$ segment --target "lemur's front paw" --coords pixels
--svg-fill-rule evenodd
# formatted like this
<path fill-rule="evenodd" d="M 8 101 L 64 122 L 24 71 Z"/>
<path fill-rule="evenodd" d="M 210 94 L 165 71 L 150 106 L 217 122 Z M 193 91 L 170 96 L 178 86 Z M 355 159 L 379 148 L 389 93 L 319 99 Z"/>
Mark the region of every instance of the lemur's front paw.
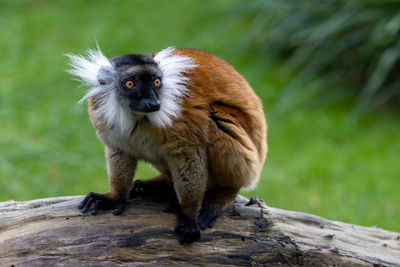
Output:
<path fill-rule="evenodd" d="M 129 193 L 129 199 L 138 198 L 136 197 L 143 196 L 145 192 L 144 188 L 144 184 L 142 180 L 134 180 Z"/>
<path fill-rule="evenodd" d="M 81 201 L 78 207 L 78 208 L 82 210 L 82 213 L 87 213 L 90 209 L 90 211 L 92 215 L 96 215 L 98 212 L 98 210 L 105 210 L 114 209 L 113 214 L 116 215 L 121 215 L 126 205 L 126 200 L 122 198 L 115 199 L 115 200 L 111 198 L 106 194 L 101 194 L 97 193 L 89 192 L 82 202 Z M 94 207 L 91 209 L 92 205 Z"/>
<path fill-rule="evenodd" d="M 181 234 L 181 239 L 179 240 L 180 244 L 188 244 L 192 243 L 200 238 L 200 230 L 198 224 L 196 220 L 187 216 L 183 214 L 179 213 L 178 216 L 178 221 L 177 226 L 175 230 L 176 233 Z"/>

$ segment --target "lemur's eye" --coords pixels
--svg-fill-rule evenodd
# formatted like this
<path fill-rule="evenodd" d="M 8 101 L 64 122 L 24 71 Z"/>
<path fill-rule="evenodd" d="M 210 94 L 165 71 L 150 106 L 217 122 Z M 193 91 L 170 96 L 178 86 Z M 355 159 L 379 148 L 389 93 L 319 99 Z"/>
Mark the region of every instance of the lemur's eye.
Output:
<path fill-rule="evenodd" d="M 134 82 L 130 80 L 125 82 L 125 87 L 129 88 L 129 89 L 134 87 Z"/>
<path fill-rule="evenodd" d="M 155 81 L 154 79 L 154 85 L 157 87 L 159 87 L 161 83 L 161 80 L 160 79 L 156 79 Z"/>

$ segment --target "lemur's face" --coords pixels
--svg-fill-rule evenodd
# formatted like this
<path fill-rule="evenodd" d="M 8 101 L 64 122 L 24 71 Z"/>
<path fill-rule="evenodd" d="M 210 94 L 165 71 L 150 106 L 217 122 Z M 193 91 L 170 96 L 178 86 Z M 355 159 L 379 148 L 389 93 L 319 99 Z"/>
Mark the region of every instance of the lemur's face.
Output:
<path fill-rule="evenodd" d="M 193 58 L 174 52 L 174 48 L 167 48 L 155 54 L 154 58 L 150 56 L 137 54 L 126 54 L 109 59 L 99 50 L 88 50 L 85 56 L 75 55 L 68 55 L 71 61 L 71 68 L 69 72 L 93 88 L 80 100 L 93 99 L 94 116 L 103 120 L 107 126 L 111 127 L 117 125 L 123 131 L 131 132 L 132 124 L 135 120 L 147 118 L 152 125 L 160 128 L 172 125 L 173 120 L 179 116 L 182 108 L 181 104 L 184 97 L 188 95 L 190 91 L 187 86 L 191 79 L 186 74 L 193 71 L 196 66 Z"/>
<path fill-rule="evenodd" d="M 117 74 L 117 79 L 116 88 L 118 97 L 121 104 L 125 105 L 135 112 L 141 112 L 146 113 L 158 111 L 160 108 L 160 100 L 159 96 L 162 85 L 161 77 L 161 73 L 155 61 L 150 56 L 133 54 L 126 54 L 111 59 L 111 62 L 116 70 Z"/>

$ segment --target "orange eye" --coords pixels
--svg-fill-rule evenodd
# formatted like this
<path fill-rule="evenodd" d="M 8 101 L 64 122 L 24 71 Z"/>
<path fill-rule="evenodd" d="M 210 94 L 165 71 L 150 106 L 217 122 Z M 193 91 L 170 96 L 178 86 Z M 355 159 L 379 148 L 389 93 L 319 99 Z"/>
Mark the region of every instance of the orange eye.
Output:
<path fill-rule="evenodd" d="M 161 82 L 161 80 L 160 79 L 156 79 L 155 81 L 154 79 L 154 84 L 156 87 L 160 86 Z"/>
<path fill-rule="evenodd" d="M 125 83 L 125 86 L 128 88 L 133 88 L 134 86 L 134 82 L 129 80 L 130 81 L 126 81 Z"/>

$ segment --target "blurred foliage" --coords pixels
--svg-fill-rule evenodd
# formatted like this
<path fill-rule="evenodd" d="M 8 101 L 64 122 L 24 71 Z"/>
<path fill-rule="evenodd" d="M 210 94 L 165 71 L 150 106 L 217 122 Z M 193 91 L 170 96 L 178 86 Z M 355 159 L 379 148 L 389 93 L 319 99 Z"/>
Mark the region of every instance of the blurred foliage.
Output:
<path fill-rule="evenodd" d="M 304 93 L 311 96 L 318 94 L 328 94 L 330 98 L 338 99 L 348 97 L 357 97 L 358 101 L 354 102 L 358 110 L 363 111 L 370 110 L 391 102 L 398 104 L 400 94 L 400 0 L 305 0 L 299 1 L 287 0 L 275 1 L 255 0 L 237 2 L 235 10 L 220 28 L 232 28 L 232 24 L 243 29 L 243 33 L 240 37 L 238 48 L 258 53 L 260 58 L 268 61 L 272 59 L 285 60 L 285 65 L 288 69 L 296 74 L 282 94 L 281 101 L 293 94 L 293 98 L 305 97 Z M 299 89 L 299 84 L 309 84 L 315 79 L 325 78 L 326 82 L 317 86 L 319 90 L 305 92 Z M 292 90 L 301 91 L 296 94 Z"/>
<path fill-rule="evenodd" d="M 88 118 L 86 107 L 75 105 L 88 88 L 82 87 L 67 74 L 68 61 L 64 53 L 82 53 L 86 48 L 95 47 L 95 38 L 105 54 L 110 57 L 126 53 L 150 53 L 169 46 L 198 48 L 212 52 L 232 64 L 250 83 L 263 101 L 269 127 L 268 133 L 269 153 L 259 184 L 254 191 L 241 191 L 247 197 L 257 195 L 265 200 L 268 205 L 312 213 L 332 219 L 365 225 L 378 224 L 384 228 L 399 231 L 400 166 L 397 162 L 400 149 L 398 111 L 388 108 L 371 113 L 354 122 L 348 115 L 350 100 L 338 101 L 330 105 L 318 105 L 321 100 L 295 108 L 287 103 L 301 101 L 317 93 L 320 86 L 328 84 L 315 76 L 311 83 L 281 65 L 293 65 L 283 57 L 268 57 L 269 50 L 262 50 L 271 30 L 271 36 L 277 36 L 280 30 L 272 31 L 279 18 L 278 5 L 289 12 L 289 1 L 206 0 L 202 1 L 178 0 L 161 1 L 153 0 L 120 1 L 78 0 L 61 1 L 41 0 L 2 0 L 0 6 L 0 201 L 11 199 L 20 200 L 67 195 L 83 195 L 89 191 L 104 192 L 109 190 L 106 174 L 103 146 L 97 138 Z M 135 177 L 139 178 L 155 176 L 157 172 L 148 165 L 141 162 Z M 267 22 L 261 12 L 255 21 L 254 14 L 267 6 L 278 6 Z M 290 85 L 301 90 L 287 91 L 290 80 L 297 80 Z M 292 48 L 283 53 L 294 54 L 296 50 Z M 279 112 L 278 106 L 284 107 L 288 112 Z M 222 30 L 227 25 L 233 25 L 227 30 Z M 247 17 L 239 20 L 246 11 Z M 242 9 L 236 8 L 241 3 Z"/>

